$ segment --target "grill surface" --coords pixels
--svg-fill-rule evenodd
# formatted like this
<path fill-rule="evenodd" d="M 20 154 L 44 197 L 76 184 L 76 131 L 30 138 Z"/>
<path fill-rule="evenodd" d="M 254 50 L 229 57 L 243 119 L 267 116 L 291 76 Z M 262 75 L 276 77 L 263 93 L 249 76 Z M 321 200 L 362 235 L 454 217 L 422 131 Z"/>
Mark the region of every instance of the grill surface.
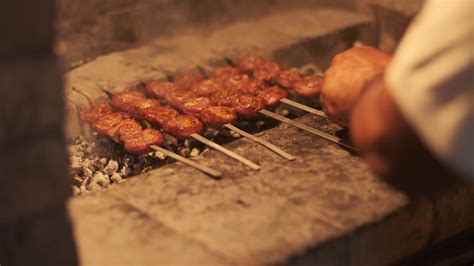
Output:
<path fill-rule="evenodd" d="M 178 163 L 170 164 L 113 187 L 106 193 L 95 193 L 73 199 L 69 205 L 76 228 L 76 235 L 83 264 L 142 264 L 261 265 L 287 262 L 292 257 L 290 264 L 301 265 L 306 262 L 339 265 L 379 265 L 393 262 L 422 248 L 429 242 L 447 237 L 474 224 L 474 218 L 466 211 L 474 208 L 473 187 L 458 187 L 434 201 L 425 199 L 409 202 L 407 198 L 370 174 L 360 159 L 337 146 L 286 125 L 280 126 L 257 134 L 298 157 L 294 162 L 287 161 L 248 140 L 242 139 L 229 143 L 226 147 L 260 164 L 262 168 L 259 172 L 248 170 L 214 151 L 207 151 L 195 159 L 199 162 L 223 171 L 225 178 L 219 181 L 213 180 L 193 169 Z M 68 73 L 66 96 L 70 101 L 83 106 L 88 105 L 85 97 L 71 88 L 76 88 L 97 102 L 106 99 L 104 88 L 113 93 L 128 88 L 140 81 L 188 71 L 199 65 L 209 67 L 226 63 L 221 60 L 227 55 L 233 60 L 250 51 L 265 55 L 282 63 L 286 67 L 302 65 L 311 62 L 325 67 L 334 53 L 351 46 L 355 40 L 371 41 L 366 31 L 370 26 L 370 19 L 344 11 L 320 9 L 316 10 L 296 10 L 269 16 L 257 22 L 241 22 L 233 24 L 205 37 L 191 36 L 161 38 L 146 46 L 101 57 Z M 328 132 L 337 131 L 336 126 L 312 115 L 306 115 L 296 120 Z M 78 133 L 78 121 L 74 119 L 75 110 L 72 104 L 67 130 L 71 136 Z M 291 22 L 281 26 L 282 21 Z"/>

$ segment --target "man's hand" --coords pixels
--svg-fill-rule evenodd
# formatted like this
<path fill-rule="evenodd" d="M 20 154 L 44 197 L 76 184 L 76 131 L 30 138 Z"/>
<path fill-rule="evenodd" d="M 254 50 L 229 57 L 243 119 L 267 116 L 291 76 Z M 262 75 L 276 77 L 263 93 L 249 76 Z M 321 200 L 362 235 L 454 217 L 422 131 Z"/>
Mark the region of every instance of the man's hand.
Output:
<path fill-rule="evenodd" d="M 355 103 L 363 90 L 371 80 L 384 71 L 391 58 L 391 56 L 372 47 L 364 46 L 359 46 L 347 50 L 336 55 L 332 61 L 332 63 L 325 73 L 321 91 L 321 100 L 324 111 L 329 118 L 334 122 L 345 127 L 349 126 L 349 120 L 350 114 Z"/>
<path fill-rule="evenodd" d="M 382 74 L 367 87 L 354 108 L 350 120 L 351 137 L 354 144 L 360 150 L 363 157 L 373 172 L 386 180 L 391 184 L 403 190 L 412 196 L 425 195 L 431 195 L 445 188 L 456 180 L 448 170 L 435 159 L 416 135 L 404 118 L 393 101 L 384 83 Z"/>

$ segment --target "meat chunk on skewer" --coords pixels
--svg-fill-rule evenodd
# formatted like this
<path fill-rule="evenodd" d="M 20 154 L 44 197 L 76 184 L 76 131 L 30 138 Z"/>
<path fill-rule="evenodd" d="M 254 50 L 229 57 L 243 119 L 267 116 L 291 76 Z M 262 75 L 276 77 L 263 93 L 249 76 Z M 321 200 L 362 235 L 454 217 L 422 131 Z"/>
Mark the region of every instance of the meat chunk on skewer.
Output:
<path fill-rule="evenodd" d="M 85 111 L 81 117 L 85 122 L 89 123 L 98 134 L 105 136 L 117 143 L 124 143 L 124 149 L 128 152 L 138 154 L 145 153 L 150 151 L 149 147 L 152 145 L 162 145 L 163 141 L 163 137 L 159 131 L 151 129 L 142 130 L 141 125 L 136 121 L 130 118 L 128 114 L 121 112 L 113 112 L 107 104 L 104 103 L 93 106 Z"/>
<path fill-rule="evenodd" d="M 221 106 L 232 106 L 232 104 L 236 101 L 237 97 L 241 95 L 242 94 L 237 91 L 233 90 L 222 90 L 215 93 L 210 97 L 211 103 L 212 105 Z"/>
<path fill-rule="evenodd" d="M 177 89 L 188 90 L 192 88 L 195 85 L 199 83 L 205 79 L 201 74 L 192 72 L 194 73 L 190 73 L 179 76 L 176 78 L 174 84 Z"/>
<path fill-rule="evenodd" d="M 293 89 L 295 83 L 301 80 L 303 77 L 298 71 L 294 70 L 287 70 L 281 72 L 272 79 L 272 82 L 281 86 L 288 89 Z"/>
<path fill-rule="evenodd" d="M 199 117 L 202 110 L 210 106 L 211 103 L 209 98 L 205 97 L 196 97 L 198 98 L 193 98 L 184 103 L 181 108 L 185 113 Z"/>
<path fill-rule="evenodd" d="M 210 106 L 204 109 L 203 109 L 200 116 L 202 120 L 205 124 L 219 128 L 225 125 L 226 124 L 231 124 L 236 122 L 237 118 L 237 116 L 235 110 L 229 107 L 225 106 Z"/>
<path fill-rule="evenodd" d="M 113 96 L 110 103 L 113 107 L 137 117 L 144 119 L 143 112 L 141 112 L 145 109 L 152 108 L 160 106 L 159 102 L 155 100 L 145 98 L 143 94 L 139 94 L 132 92 L 122 92 L 124 93 L 119 93 Z"/>
<path fill-rule="evenodd" d="M 220 79 L 226 79 L 232 76 L 239 74 L 239 72 L 236 68 L 228 66 L 224 66 L 226 67 L 220 67 L 214 68 L 214 69 L 211 75 L 213 77 L 211 78 Z"/>
<path fill-rule="evenodd" d="M 151 151 L 150 146 L 153 145 L 161 146 L 164 142 L 164 138 L 162 134 L 158 131 L 153 129 L 144 129 L 137 133 L 132 135 L 128 136 L 124 144 L 124 149 L 128 152 L 132 153 L 139 154 L 147 153 Z"/>
<path fill-rule="evenodd" d="M 266 61 L 263 57 L 255 55 L 247 55 L 240 59 L 237 64 L 237 70 L 241 73 L 247 74 L 251 74 Z"/>
<path fill-rule="evenodd" d="M 127 120 L 132 118 L 128 114 L 121 112 L 115 112 L 101 117 L 94 121 L 92 124 L 93 129 L 99 134 L 108 137 L 119 144 L 120 141 L 119 129 L 123 121 Z"/>
<path fill-rule="evenodd" d="M 270 61 L 266 61 L 258 67 L 257 68 L 253 73 L 254 78 L 266 81 L 270 81 L 274 79 L 283 69 L 278 63 Z"/>
<path fill-rule="evenodd" d="M 143 110 L 143 119 L 149 122 L 150 123 L 161 126 L 161 125 L 165 124 L 168 120 L 175 116 L 179 115 L 179 113 L 175 110 L 171 108 L 167 107 L 157 107 L 153 108 L 150 108 Z"/>
<path fill-rule="evenodd" d="M 240 75 L 235 75 L 230 77 L 224 81 L 225 88 L 230 90 L 241 91 L 243 86 L 244 86 L 250 81 L 250 77 L 249 76 L 245 74 L 242 75 L 238 74 Z"/>
<path fill-rule="evenodd" d="M 323 78 L 319 76 L 308 76 L 297 82 L 294 84 L 293 89 L 297 95 L 298 95 L 305 98 L 313 98 L 319 96 L 321 89 L 322 82 Z"/>
<path fill-rule="evenodd" d="M 176 89 L 175 85 L 171 82 L 170 82 L 151 81 L 146 84 L 145 88 L 148 94 L 154 97 L 161 99 L 165 99 L 166 94 L 171 92 L 175 90 Z"/>
<path fill-rule="evenodd" d="M 277 105 L 280 101 L 282 99 L 287 97 L 288 95 L 287 91 L 276 86 L 271 87 L 267 88 L 258 91 L 256 95 L 264 100 L 267 106 L 273 106 Z"/>
<path fill-rule="evenodd" d="M 195 117 L 190 115 L 177 115 L 168 120 L 165 124 L 162 125 L 164 131 L 169 134 L 175 137 L 180 138 L 189 138 L 192 134 L 201 132 L 203 128 L 202 123 Z"/>
<path fill-rule="evenodd" d="M 121 123 L 118 129 L 119 140 L 125 142 L 129 139 L 133 137 L 135 135 L 139 133 L 143 130 L 141 125 L 136 120 L 132 119 L 126 119 L 121 122 Z"/>
<path fill-rule="evenodd" d="M 244 94 L 250 94 L 254 95 L 259 91 L 264 89 L 268 87 L 267 83 L 261 80 L 254 79 L 247 82 L 240 87 L 240 91 Z"/>
<path fill-rule="evenodd" d="M 166 94 L 165 98 L 166 100 L 169 104 L 174 106 L 180 108 L 184 105 L 183 104 L 197 96 L 195 93 L 189 90 L 185 90 L 179 89 L 180 90 L 175 90 L 171 92 Z"/>
<path fill-rule="evenodd" d="M 80 118 L 87 123 L 92 123 L 101 117 L 112 113 L 113 112 L 110 106 L 106 103 L 99 103 L 101 104 L 94 105 L 80 112 Z"/>
<path fill-rule="evenodd" d="M 255 113 L 262 109 L 265 105 L 265 101 L 261 98 L 255 96 L 249 95 L 239 95 L 232 104 L 232 108 L 240 115 L 247 117 L 253 116 Z"/>
<path fill-rule="evenodd" d="M 208 97 L 214 93 L 222 89 L 224 85 L 222 81 L 218 81 L 217 79 L 209 79 L 198 83 L 191 88 L 192 92 L 194 92 L 197 96 L 204 97 Z"/>

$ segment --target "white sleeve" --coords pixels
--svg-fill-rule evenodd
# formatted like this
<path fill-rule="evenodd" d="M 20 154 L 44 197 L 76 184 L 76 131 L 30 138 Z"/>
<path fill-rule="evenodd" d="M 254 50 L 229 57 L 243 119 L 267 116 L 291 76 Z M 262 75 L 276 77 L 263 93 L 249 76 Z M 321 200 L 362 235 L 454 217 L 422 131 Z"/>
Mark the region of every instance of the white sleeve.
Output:
<path fill-rule="evenodd" d="M 439 160 L 462 176 L 474 181 L 474 104 L 474 0 L 427 0 L 423 9 L 409 28 L 396 52 L 393 60 L 386 73 L 385 79 L 391 94 L 401 111 L 425 144 Z"/>

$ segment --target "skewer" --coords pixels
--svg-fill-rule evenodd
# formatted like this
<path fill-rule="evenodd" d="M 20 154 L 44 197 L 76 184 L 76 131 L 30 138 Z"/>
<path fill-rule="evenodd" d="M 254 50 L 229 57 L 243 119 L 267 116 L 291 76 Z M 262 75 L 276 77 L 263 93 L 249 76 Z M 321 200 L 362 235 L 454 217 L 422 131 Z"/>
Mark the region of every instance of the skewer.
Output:
<path fill-rule="evenodd" d="M 291 106 L 307 112 L 317 115 L 322 117 L 327 118 L 327 117 L 324 112 L 321 111 L 303 104 L 293 101 L 287 98 L 284 98 L 279 101 L 281 102 Z"/>
<path fill-rule="evenodd" d="M 209 140 L 202 136 L 196 133 L 195 133 L 191 135 L 191 137 L 200 142 L 223 153 L 232 158 L 242 163 L 255 170 L 259 170 L 260 166 L 245 158 L 233 152 L 214 142 Z"/>
<path fill-rule="evenodd" d="M 262 145 L 272 151 L 284 158 L 288 160 L 292 161 L 296 159 L 295 157 L 282 150 L 276 146 L 269 142 L 265 140 L 248 133 L 238 128 L 231 124 L 226 124 L 223 126 L 249 139 L 257 143 Z"/>
<path fill-rule="evenodd" d="M 317 136 L 321 137 L 332 142 L 342 146 L 356 152 L 358 151 L 357 149 L 345 143 L 339 138 L 330 134 L 321 131 L 306 125 L 297 121 L 292 120 L 283 116 L 281 116 L 273 112 L 263 109 L 258 112 L 264 115 L 280 121 L 284 123 L 286 123 L 298 128 L 302 129 Z"/>
<path fill-rule="evenodd" d="M 198 170 L 215 178 L 220 178 L 222 175 L 222 173 L 218 171 L 208 167 L 200 164 L 181 156 L 161 147 L 156 145 L 151 145 L 150 148 L 154 150 L 162 153 L 176 160 L 192 167 Z"/>

